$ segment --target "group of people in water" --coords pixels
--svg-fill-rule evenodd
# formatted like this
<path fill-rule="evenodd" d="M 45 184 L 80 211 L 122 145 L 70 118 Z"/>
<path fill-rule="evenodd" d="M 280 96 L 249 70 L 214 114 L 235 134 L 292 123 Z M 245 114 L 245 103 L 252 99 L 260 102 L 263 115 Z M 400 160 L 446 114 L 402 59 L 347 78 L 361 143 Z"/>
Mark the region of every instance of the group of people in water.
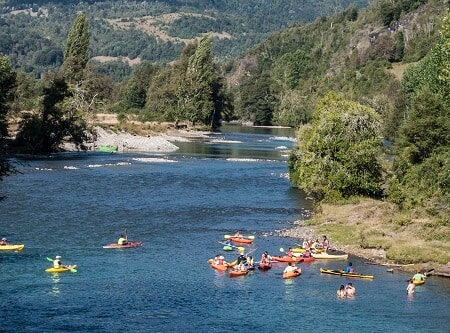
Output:
<path fill-rule="evenodd" d="M 356 294 L 356 289 L 352 284 L 350 281 L 347 285 L 340 285 L 340 287 L 337 291 L 337 296 L 340 298 L 353 298 Z"/>

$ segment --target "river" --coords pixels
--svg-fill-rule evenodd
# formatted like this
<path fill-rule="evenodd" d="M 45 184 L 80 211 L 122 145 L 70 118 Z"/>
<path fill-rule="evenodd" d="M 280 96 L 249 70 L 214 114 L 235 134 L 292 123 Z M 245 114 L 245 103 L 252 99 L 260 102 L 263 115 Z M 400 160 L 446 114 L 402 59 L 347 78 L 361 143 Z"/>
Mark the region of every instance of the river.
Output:
<path fill-rule="evenodd" d="M 220 252 L 230 261 L 237 257 L 237 253 L 222 252 L 223 235 L 237 232 L 255 236 L 254 244 L 246 247 L 259 260 L 263 250 L 278 256 L 281 247 L 293 246 L 301 240 L 276 237 L 274 231 L 291 227 L 293 221 L 310 217 L 312 204 L 301 191 L 291 186 L 287 176 L 287 153 L 294 143 L 292 130 L 228 126 L 204 139 L 186 143 L 177 143 L 181 149 L 172 153 L 64 153 L 45 158 L 19 161 L 18 168 L 21 173 L 5 178 L 0 184 L 0 193 L 7 196 L 0 204 L 0 237 L 7 237 L 9 242 L 26 244 L 23 252 L 0 253 L 1 332 L 249 332 L 303 332 L 315 330 L 387 332 L 446 332 L 450 331 L 449 302 L 450 285 L 447 279 L 432 277 L 409 298 L 405 293 L 407 273 L 388 273 L 385 267 L 364 264 L 364 259 L 350 257 L 357 271 L 376 276 L 373 280 L 352 280 L 357 292 L 355 299 L 337 299 L 335 290 L 350 279 L 320 274 L 320 267 L 343 268 L 348 262 L 324 260 L 299 264 L 303 271 L 299 278 L 284 281 L 281 276 L 284 265 L 278 264 L 266 272 L 256 270 L 243 277 L 230 278 L 228 274 L 213 270 L 206 262 Z M 103 249 L 102 245 L 115 242 L 126 228 L 129 240 L 143 240 L 143 247 L 134 249 Z M 56 255 L 61 255 L 64 264 L 78 264 L 76 273 L 49 274 L 44 271 Z"/>

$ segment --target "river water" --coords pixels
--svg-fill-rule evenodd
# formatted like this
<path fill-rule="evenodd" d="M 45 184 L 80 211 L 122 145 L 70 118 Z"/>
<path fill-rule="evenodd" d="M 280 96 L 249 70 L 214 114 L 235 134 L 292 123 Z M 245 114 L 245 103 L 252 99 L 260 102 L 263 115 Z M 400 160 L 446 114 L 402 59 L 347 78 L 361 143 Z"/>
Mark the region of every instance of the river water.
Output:
<path fill-rule="evenodd" d="M 321 330 L 360 332 L 446 332 L 450 331 L 449 306 L 450 285 L 448 280 L 432 277 L 409 298 L 405 293 L 407 273 L 388 273 L 385 267 L 366 265 L 362 259 L 350 257 L 358 271 L 376 276 L 373 280 L 352 280 L 358 295 L 353 299 L 337 299 L 336 290 L 349 279 L 320 274 L 320 267 L 344 268 L 347 261 L 320 261 L 299 265 L 304 273 L 294 280 L 283 280 L 281 276 L 284 265 L 278 264 L 267 272 L 255 271 L 244 277 L 232 278 L 209 267 L 207 261 L 220 252 L 231 262 L 238 254 L 221 251 L 224 235 L 240 230 L 244 235 L 255 235 L 254 244 L 247 247 L 258 261 L 264 250 L 278 256 L 280 247 L 291 247 L 302 240 L 276 237 L 274 231 L 292 226 L 292 221 L 309 217 L 313 205 L 301 191 L 291 186 L 287 177 L 287 150 L 292 147 L 294 133 L 287 129 L 245 128 L 229 126 L 203 140 L 180 144 L 177 152 L 164 154 L 142 153 L 63 153 L 43 159 L 22 160 L 18 167 L 21 173 L 6 178 L 0 184 L 0 192 L 8 197 L 0 203 L 0 235 L 13 243 L 25 243 L 25 249 L 17 253 L 0 253 L 0 332 L 249 332 L 302 332 Z M 51 274 L 43 271 L 52 264 L 45 258 L 61 255 L 64 264 L 78 264 L 76 273 Z M 143 247 L 134 249 L 103 249 L 102 245 L 115 242 L 126 227 L 129 240 L 143 240 Z"/>

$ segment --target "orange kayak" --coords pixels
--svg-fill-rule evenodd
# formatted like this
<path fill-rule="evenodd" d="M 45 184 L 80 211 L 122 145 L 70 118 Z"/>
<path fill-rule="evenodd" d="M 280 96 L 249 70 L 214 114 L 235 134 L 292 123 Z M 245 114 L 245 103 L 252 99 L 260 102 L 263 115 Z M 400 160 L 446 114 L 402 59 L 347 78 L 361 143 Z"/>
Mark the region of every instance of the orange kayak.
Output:
<path fill-rule="evenodd" d="M 296 277 L 300 275 L 301 275 L 301 270 L 299 269 L 295 270 L 297 271 L 292 271 L 284 273 L 283 274 L 283 279 L 287 279 Z"/>
<path fill-rule="evenodd" d="M 253 239 L 251 239 L 243 237 L 232 237 L 230 238 L 232 242 L 236 243 L 240 243 L 249 244 L 253 243 Z"/>
<path fill-rule="evenodd" d="M 231 271 L 230 272 L 230 277 L 235 277 L 244 275 L 248 274 L 248 270 L 233 270 Z"/>
<path fill-rule="evenodd" d="M 213 259 L 209 259 L 208 262 L 212 268 L 213 268 L 220 271 L 225 271 L 229 268 L 232 267 L 229 263 L 219 264 L 214 263 L 214 261 Z"/>

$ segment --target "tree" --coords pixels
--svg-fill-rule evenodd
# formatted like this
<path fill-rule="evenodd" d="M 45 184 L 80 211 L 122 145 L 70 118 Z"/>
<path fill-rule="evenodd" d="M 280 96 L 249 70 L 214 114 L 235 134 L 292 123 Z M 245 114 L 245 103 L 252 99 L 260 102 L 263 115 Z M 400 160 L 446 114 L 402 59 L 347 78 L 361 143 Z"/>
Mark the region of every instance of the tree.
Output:
<path fill-rule="evenodd" d="M 89 59 L 89 26 L 85 13 L 79 12 L 69 32 L 64 53 L 63 72 L 66 78 L 71 82 L 76 82 L 81 80 L 83 71 Z"/>
<path fill-rule="evenodd" d="M 311 125 L 304 126 L 298 137 L 300 141 L 289 156 L 289 168 L 291 181 L 317 200 L 333 201 L 358 195 L 376 197 L 381 194 L 380 186 L 382 178 L 382 170 L 379 158 L 381 143 L 379 139 L 381 126 L 380 119 L 373 109 L 345 99 L 334 92 L 330 92 L 318 102 L 313 114 L 313 119 Z"/>
<path fill-rule="evenodd" d="M 27 152 L 36 153 L 43 153 L 47 154 L 61 150 L 61 144 L 64 142 L 73 142 L 77 148 L 85 149 L 83 144 L 87 138 L 85 133 L 86 125 L 82 117 L 79 116 L 76 109 L 68 100 L 72 95 L 64 78 L 57 74 L 52 74 L 46 79 L 43 91 L 42 107 L 40 112 L 32 114 L 25 118 L 22 122 L 16 140 L 16 144 Z"/>
<path fill-rule="evenodd" d="M 16 84 L 16 73 L 12 70 L 11 63 L 8 57 L 4 56 L 0 56 L 0 182 L 4 176 L 8 175 L 14 172 L 14 168 L 10 164 L 5 158 L 5 150 L 3 144 L 3 140 L 5 135 L 7 135 L 7 116 L 9 109 L 8 103 L 13 96 L 14 89 Z M 4 198 L 0 195 L 0 200 Z"/>

